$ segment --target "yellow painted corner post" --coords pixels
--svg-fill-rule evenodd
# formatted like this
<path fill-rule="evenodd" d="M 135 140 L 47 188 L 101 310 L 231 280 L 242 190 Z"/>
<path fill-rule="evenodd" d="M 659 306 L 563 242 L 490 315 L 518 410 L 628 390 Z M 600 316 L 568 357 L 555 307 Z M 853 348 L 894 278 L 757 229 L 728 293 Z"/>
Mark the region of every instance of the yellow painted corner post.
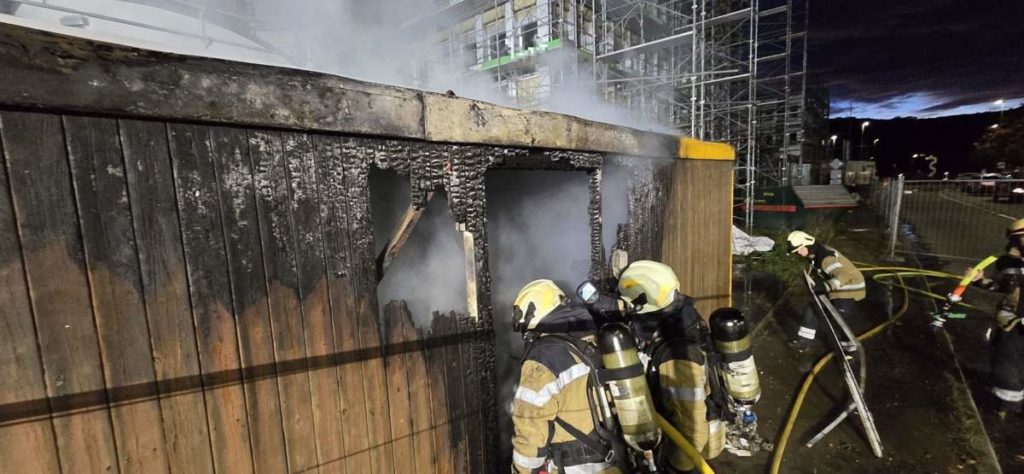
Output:
<path fill-rule="evenodd" d="M 708 142 L 686 137 L 681 137 L 679 141 L 679 146 L 678 157 L 682 159 L 705 160 L 716 160 L 735 161 L 735 150 L 730 144 L 715 142 Z"/>
<path fill-rule="evenodd" d="M 733 163 L 736 151 L 728 144 L 703 141 L 682 136 L 679 140 L 677 161 L 673 166 L 672 181 L 665 213 L 662 247 L 662 260 L 676 271 L 679 277 L 682 291 L 696 300 L 696 307 L 705 318 L 714 309 L 731 305 L 733 186 Z"/>

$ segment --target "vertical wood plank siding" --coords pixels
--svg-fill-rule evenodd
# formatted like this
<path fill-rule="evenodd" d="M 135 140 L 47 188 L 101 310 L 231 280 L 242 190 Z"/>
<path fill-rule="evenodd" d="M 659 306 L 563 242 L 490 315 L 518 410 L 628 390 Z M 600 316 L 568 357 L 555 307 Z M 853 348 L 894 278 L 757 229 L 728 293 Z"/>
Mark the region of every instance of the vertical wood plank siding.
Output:
<path fill-rule="evenodd" d="M 456 315 L 438 315 L 432 327 L 416 329 L 405 305 L 395 306 L 378 318 L 368 204 L 368 164 L 363 152 L 374 140 L 302 133 L 0 109 L 0 318 L 0 453 L 7 469 L 22 472 L 268 473 L 287 472 L 482 472 L 488 460 L 483 443 L 480 367 L 472 359 L 486 333 Z"/>

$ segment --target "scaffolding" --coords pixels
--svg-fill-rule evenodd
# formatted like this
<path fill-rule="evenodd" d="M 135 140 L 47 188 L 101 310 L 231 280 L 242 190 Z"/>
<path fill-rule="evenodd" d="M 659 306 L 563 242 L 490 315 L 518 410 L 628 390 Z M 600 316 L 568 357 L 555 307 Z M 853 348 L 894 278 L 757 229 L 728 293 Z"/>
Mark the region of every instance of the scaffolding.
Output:
<path fill-rule="evenodd" d="M 808 0 L 448 0 L 431 19 L 448 70 L 459 71 L 467 80 L 486 75 L 503 102 L 526 108 L 541 108 L 569 97 L 579 100 L 581 90 L 626 109 L 634 122 L 669 127 L 699 139 L 729 142 L 736 148 L 736 224 L 749 229 L 752 225 L 756 189 L 789 184 L 793 166 L 802 173 L 806 149 L 821 140 L 807 135 L 806 81 Z"/>

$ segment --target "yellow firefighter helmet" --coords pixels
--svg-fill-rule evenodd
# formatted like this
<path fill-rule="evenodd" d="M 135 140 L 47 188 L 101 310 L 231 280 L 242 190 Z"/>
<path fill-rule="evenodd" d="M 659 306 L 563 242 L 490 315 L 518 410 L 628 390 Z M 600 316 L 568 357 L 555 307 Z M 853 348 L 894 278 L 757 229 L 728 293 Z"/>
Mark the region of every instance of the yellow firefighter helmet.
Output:
<path fill-rule="evenodd" d="M 802 231 L 792 231 L 787 237 L 787 242 L 790 253 L 796 252 L 799 248 L 811 245 L 815 243 L 815 238 L 812 236 Z"/>
<path fill-rule="evenodd" d="M 663 310 L 673 302 L 680 287 L 679 281 L 675 273 L 669 266 L 659 262 L 644 260 L 640 260 L 632 263 L 623 271 L 619 278 L 618 287 L 619 294 L 631 304 L 644 303 L 637 313 L 642 314 Z M 643 295 L 643 299 L 636 301 Z"/>
<path fill-rule="evenodd" d="M 1009 225 L 1006 231 L 1007 237 L 1012 236 L 1024 234 L 1024 219 L 1018 219 Z"/>
<path fill-rule="evenodd" d="M 520 331 L 534 330 L 540 321 L 562 303 L 565 298 L 565 293 L 550 279 L 538 279 L 527 284 L 519 292 L 514 302 L 515 324 Z"/>

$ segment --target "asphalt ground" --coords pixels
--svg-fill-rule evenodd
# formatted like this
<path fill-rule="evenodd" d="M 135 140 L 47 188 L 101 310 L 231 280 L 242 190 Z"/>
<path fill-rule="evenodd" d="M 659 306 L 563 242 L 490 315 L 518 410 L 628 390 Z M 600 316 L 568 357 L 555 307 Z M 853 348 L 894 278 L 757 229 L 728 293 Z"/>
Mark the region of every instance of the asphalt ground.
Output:
<path fill-rule="evenodd" d="M 905 316 L 886 331 L 863 345 L 867 355 L 866 401 L 875 418 L 885 451 L 882 458 L 874 457 L 858 419 L 851 416 L 815 446 L 807 449 L 805 443 L 844 408 L 850 400 L 834 361 L 821 372 L 809 392 L 793 430 L 782 466 L 781 472 L 897 472 L 902 473 L 999 472 L 998 464 L 984 427 L 946 333 L 933 331 L 929 325 L 933 304 L 925 298 L 911 297 Z M 806 289 L 795 287 L 786 292 L 774 311 L 755 328 L 753 342 L 764 394 L 755 409 L 759 417 L 759 433 L 776 442 L 806 372 L 829 348 L 820 342 L 826 333 L 819 327 L 819 344 L 809 353 L 797 354 L 784 343 L 795 335 L 801 312 L 811 300 Z M 844 229 L 832 244 L 853 260 L 875 262 L 885 248 L 883 235 L 874 228 L 874 218 L 861 209 L 844 217 Z M 857 334 L 885 321 L 902 303 L 902 291 L 891 292 L 869 279 L 868 298 L 858 304 L 857 315 L 847 321 Z M 725 453 L 710 462 L 718 473 L 767 473 L 772 453 L 765 452 L 744 459 Z"/>
<path fill-rule="evenodd" d="M 1005 229 L 1015 219 L 1024 217 L 1024 203 L 993 202 L 991 197 L 966 193 L 960 190 L 960 186 L 939 182 L 916 183 L 908 182 L 905 187 L 901 210 L 901 224 L 910 225 L 900 230 L 906 235 L 917 236 L 921 241 L 922 248 L 916 250 L 942 256 L 949 260 L 976 261 L 1002 249 Z"/>

